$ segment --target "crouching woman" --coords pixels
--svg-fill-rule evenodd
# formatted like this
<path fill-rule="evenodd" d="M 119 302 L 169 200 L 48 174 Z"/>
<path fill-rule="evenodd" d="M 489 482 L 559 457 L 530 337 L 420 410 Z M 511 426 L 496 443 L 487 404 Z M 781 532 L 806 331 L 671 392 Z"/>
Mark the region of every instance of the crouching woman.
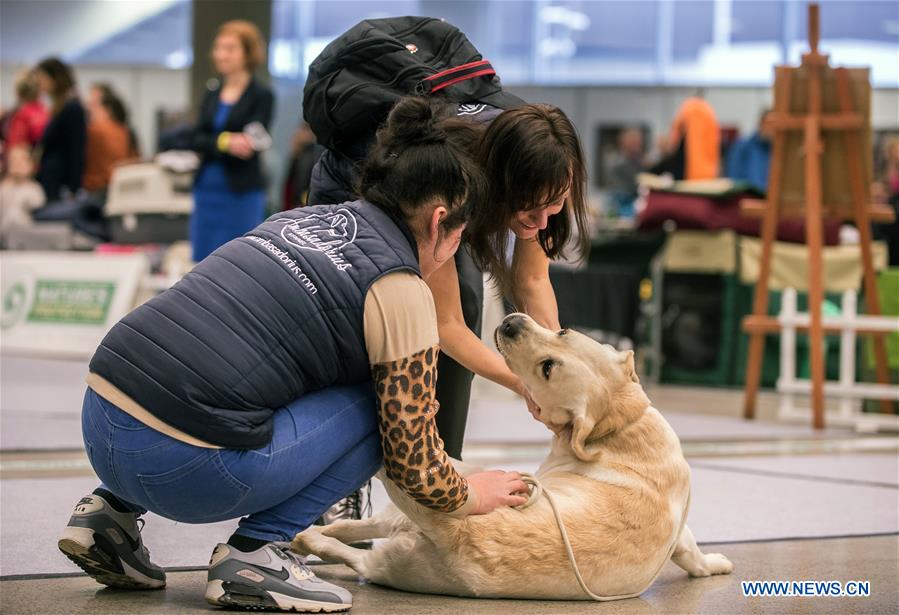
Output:
<path fill-rule="evenodd" d="M 139 532 L 138 520 L 147 510 L 184 523 L 206 523 L 241 517 L 236 533 L 212 551 L 205 598 L 214 605 L 263 607 L 302 611 L 337 611 L 351 608 L 352 596 L 342 588 L 319 580 L 285 544 L 337 501 L 358 488 L 384 464 L 387 475 L 418 503 L 454 515 L 486 513 L 498 506 L 524 503 L 515 493 L 526 489 L 517 473 L 488 472 L 462 477 L 454 470 L 435 427 L 438 338 L 434 301 L 424 279 L 454 255 L 472 208 L 479 205 L 485 191 L 483 176 L 469 155 L 469 144 L 477 140 L 471 124 L 437 116 L 429 102 L 411 97 L 397 104 L 363 168 L 360 201 L 299 209 L 274 216 L 249 233 L 220 247 L 173 287 L 134 310 L 110 330 L 91 361 L 82 417 L 85 450 L 103 485 L 80 500 L 58 544 L 62 551 L 100 583 L 116 587 L 157 588 L 165 585 L 165 571 L 151 562 Z"/>

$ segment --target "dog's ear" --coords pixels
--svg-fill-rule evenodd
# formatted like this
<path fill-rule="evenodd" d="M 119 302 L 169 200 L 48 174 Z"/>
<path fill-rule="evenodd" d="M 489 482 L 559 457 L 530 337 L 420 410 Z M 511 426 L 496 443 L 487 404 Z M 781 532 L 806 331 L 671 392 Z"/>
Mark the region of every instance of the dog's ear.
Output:
<path fill-rule="evenodd" d="M 593 461 L 597 452 L 597 447 L 589 445 L 589 440 L 595 426 L 595 421 L 585 416 L 579 416 L 572 421 L 571 448 L 577 458 L 586 462 Z"/>
<path fill-rule="evenodd" d="M 635 369 L 634 350 L 629 350 L 627 351 L 619 352 L 619 358 L 622 365 L 624 376 L 633 382 L 639 383 L 640 381 Z"/>
<path fill-rule="evenodd" d="M 577 458 L 586 462 L 592 462 L 596 460 L 602 449 L 602 442 L 605 436 L 614 431 L 610 421 L 605 418 L 595 422 L 588 418 L 580 417 L 573 420 L 572 427 L 571 448 Z"/>
<path fill-rule="evenodd" d="M 574 413 L 571 425 L 571 439 L 570 446 L 576 457 L 583 461 L 594 461 L 600 449 L 598 442 L 605 433 L 597 433 L 597 430 L 605 431 L 603 426 L 612 401 L 610 391 L 598 381 L 592 395 L 583 401 L 582 412 Z"/>

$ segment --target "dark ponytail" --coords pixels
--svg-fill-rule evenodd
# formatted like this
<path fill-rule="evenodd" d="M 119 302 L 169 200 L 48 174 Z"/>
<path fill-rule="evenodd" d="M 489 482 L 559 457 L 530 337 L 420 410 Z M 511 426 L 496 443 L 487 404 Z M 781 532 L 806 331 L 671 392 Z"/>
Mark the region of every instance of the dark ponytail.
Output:
<path fill-rule="evenodd" d="M 469 220 L 473 208 L 483 202 L 487 188 L 483 173 L 473 158 L 482 133 L 476 124 L 457 119 L 448 113 L 448 107 L 435 101 L 418 97 L 408 97 L 402 99 L 395 105 L 383 127 L 377 132 L 377 142 L 363 163 L 358 192 L 367 200 L 381 207 L 400 219 L 409 220 L 424 203 L 437 199 L 442 200 L 450 213 L 442 224 L 448 231 L 457 228 Z"/>

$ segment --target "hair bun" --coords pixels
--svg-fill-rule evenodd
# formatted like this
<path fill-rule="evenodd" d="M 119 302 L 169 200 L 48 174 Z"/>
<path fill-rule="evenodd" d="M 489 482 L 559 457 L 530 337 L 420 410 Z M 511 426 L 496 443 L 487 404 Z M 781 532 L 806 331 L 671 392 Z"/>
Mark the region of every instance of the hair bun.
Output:
<path fill-rule="evenodd" d="M 388 116 L 386 124 L 386 132 L 390 135 L 394 145 L 402 147 L 430 142 L 439 142 L 445 140 L 446 136 L 444 131 L 435 126 L 439 119 L 435 102 L 421 97 L 403 97 L 393 108 Z"/>

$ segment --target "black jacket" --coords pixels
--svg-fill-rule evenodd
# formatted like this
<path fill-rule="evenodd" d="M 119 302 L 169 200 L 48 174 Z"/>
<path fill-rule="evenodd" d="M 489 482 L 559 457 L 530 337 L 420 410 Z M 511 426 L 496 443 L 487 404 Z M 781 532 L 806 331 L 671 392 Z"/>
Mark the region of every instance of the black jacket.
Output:
<path fill-rule="evenodd" d="M 204 163 L 212 159 L 218 159 L 223 163 L 229 187 L 234 193 L 265 188 L 265 182 L 262 172 L 258 153 L 245 160 L 221 152 L 216 145 L 220 133 L 214 130 L 214 121 L 221 91 L 221 83 L 217 82 L 214 88 L 208 90 L 200 106 L 196 127 L 193 136 L 193 149 L 201 155 Z M 245 126 L 255 121 L 262 123 L 269 131 L 273 113 L 274 101 L 272 90 L 253 78 L 228 115 L 223 132 L 242 132 Z"/>
<path fill-rule="evenodd" d="M 41 140 L 41 156 L 37 179 L 44 191 L 48 202 L 58 200 L 61 196 L 62 187 L 66 187 L 74 194 L 81 188 L 86 156 L 86 115 L 84 109 L 78 99 L 72 98 L 52 117 L 46 128 Z"/>
<path fill-rule="evenodd" d="M 326 149 L 322 154 L 313 168 L 307 201 L 308 205 L 339 203 L 356 199 L 355 189 L 358 179 L 359 163 L 334 150 Z M 456 116 L 480 124 L 488 124 L 502 113 L 503 109 L 480 103 L 465 103 L 456 105 Z"/>

